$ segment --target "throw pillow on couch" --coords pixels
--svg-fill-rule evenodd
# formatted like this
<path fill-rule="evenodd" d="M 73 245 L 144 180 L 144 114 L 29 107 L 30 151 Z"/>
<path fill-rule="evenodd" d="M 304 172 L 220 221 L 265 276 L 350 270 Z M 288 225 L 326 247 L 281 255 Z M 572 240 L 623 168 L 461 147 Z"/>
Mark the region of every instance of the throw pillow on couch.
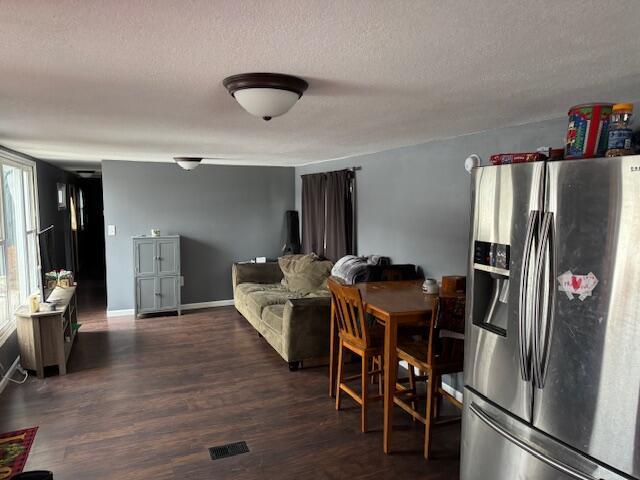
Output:
<path fill-rule="evenodd" d="M 321 260 L 315 253 L 309 254 L 283 256 L 278 259 L 278 263 L 283 273 L 284 277 L 281 282 L 284 287 L 291 291 L 302 295 L 306 295 L 319 289 L 327 289 L 326 283 L 331 271 L 333 264 L 327 260 Z"/>

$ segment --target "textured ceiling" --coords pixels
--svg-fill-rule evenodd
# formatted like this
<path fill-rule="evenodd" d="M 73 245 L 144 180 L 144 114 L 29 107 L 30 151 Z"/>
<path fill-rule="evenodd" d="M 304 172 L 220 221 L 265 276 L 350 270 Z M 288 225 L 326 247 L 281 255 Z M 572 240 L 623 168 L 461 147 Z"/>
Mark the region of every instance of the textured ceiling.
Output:
<path fill-rule="evenodd" d="M 196 1 L 0 0 L 0 144 L 43 158 L 85 162 L 106 159 L 166 161 L 177 155 L 219 157 L 239 163 L 293 165 L 365 153 L 508 125 L 564 115 L 571 104 L 597 100 L 636 100 L 640 98 L 640 0 L 580 1 L 464 0 L 340 0 Z M 267 123 L 244 112 L 220 84 L 225 76 L 250 71 L 270 71 L 300 75 L 310 83 L 307 93 L 290 112 Z"/>

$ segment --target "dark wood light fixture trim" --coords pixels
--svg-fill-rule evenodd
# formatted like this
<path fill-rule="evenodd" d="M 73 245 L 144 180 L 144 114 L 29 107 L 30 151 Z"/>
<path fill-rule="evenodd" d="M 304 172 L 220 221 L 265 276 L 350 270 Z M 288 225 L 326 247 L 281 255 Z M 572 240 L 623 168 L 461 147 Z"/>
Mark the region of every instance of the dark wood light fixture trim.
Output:
<path fill-rule="evenodd" d="M 308 83 L 303 79 L 290 75 L 274 73 L 245 73 L 231 76 L 224 79 L 222 83 L 233 97 L 236 91 L 249 88 L 270 88 L 290 91 L 297 94 L 300 98 L 308 87 Z"/>

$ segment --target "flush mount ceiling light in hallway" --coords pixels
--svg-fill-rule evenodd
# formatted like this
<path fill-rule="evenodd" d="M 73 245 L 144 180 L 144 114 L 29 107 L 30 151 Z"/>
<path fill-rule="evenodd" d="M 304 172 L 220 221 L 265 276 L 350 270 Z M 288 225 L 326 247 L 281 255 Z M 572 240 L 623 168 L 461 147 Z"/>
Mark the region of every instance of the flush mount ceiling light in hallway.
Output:
<path fill-rule="evenodd" d="M 174 161 L 183 169 L 189 171 L 195 169 L 201 163 L 202 159 L 201 157 L 174 157 Z"/>
<path fill-rule="evenodd" d="M 280 116 L 289 111 L 308 88 L 308 84 L 305 80 L 291 75 L 272 73 L 247 73 L 230 76 L 224 79 L 223 84 L 240 105 L 250 114 L 261 117 L 267 121 L 274 117 Z"/>

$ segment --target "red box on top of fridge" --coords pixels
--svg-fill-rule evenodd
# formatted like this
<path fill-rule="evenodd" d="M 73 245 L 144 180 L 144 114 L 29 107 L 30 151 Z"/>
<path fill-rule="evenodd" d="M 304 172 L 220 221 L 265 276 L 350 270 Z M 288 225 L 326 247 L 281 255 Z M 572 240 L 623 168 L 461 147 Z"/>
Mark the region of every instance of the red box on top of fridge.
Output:
<path fill-rule="evenodd" d="M 495 154 L 490 157 L 490 162 L 494 165 L 498 165 L 516 163 L 520 163 L 537 161 L 542 160 L 547 158 L 539 152 L 526 152 L 524 153 L 507 153 Z"/>
<path fill-rule="evenodd" d="M 558 160 L 563 158 L 564 149 L 542 148 L 535 152 L 511 153 L 505 153 L 495 154 L 490 157 L 491 164 L 496 165 L 531 162 L 546 160 Z"/>

